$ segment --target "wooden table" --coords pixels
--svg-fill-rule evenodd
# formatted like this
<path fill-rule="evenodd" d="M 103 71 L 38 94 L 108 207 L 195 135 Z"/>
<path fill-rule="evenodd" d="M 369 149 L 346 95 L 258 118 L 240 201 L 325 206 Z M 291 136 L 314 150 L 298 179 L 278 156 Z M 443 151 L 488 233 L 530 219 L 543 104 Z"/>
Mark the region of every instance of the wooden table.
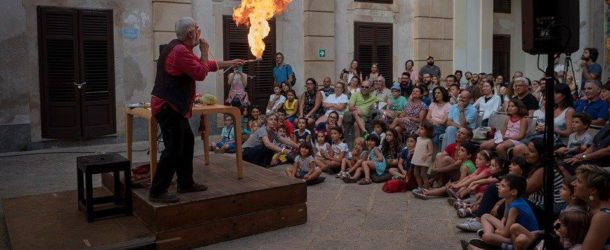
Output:
<path fill-rule="evenodd" d="M 209 165 L 209 145 L 208 114 L 223 113 L 231 115 L 235 123 L 236 153 L 236 158 L 237 176 L 239 180 L 243 178 L 242 150 L 241 146 L 242 142 L 241 133 L 241 128 L 239 125 L 241 118 L 241 114 L 239 109 L 235 107 L 222 105 L 208 105 L 194 104 L 192 111 L 192 115 L 199 115 L 201 118 L 201 139 L 203 140 L 204 158 L 205 165 Z M 149 133 L 148 139 L 150 148 L 150 165 L 151 181 L 156 171 L 157 161 L 157 125 L 158 123 L 152 114 L 150 108 L 128 108 L 126 111 L 126 131 L 127 157 L 131 162 L 132 158 L 133 128 L 133 117 L 143 118 L 147 120 Z"/>

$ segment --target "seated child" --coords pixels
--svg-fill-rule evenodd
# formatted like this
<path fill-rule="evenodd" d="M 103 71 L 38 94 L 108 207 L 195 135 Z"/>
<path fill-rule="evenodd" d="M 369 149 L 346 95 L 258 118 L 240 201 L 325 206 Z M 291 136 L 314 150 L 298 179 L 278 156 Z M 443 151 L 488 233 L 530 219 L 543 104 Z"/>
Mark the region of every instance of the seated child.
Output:
<path fill-rule="evenodd" d="M 370 133 L 378 136 L 380 140 L 380 144 L 378 145 L 382 146 L 381 145 L 385 139 L 386 133 L 385 135 L 385 131 L 387 131 L 387 127 L 386 123 L 380 120 L 375 120 L 373 123 L 373 131 Z"/>
<path fill-rule="evenodd" d="M 315 160 L 323 160 L 325 155 L 329 153 L 330 144 L 326 141 L 326 136 L 324 132 L 317 132 L 316 135 L 316 141 L 314 145 L 315 147 Z"/>
<path fill-rule="evenodd" d="M 295 178 L 302 179 L 306 181 L 314 180 L 320 178 L 321 170 L 315 166 L 314 159 L 312 155 L 313 151 L 310 143 L 299 143 L 298 155 L 295 158 L 293 166 L 288 167 L 285 172 L 290 178 Z"/>
<path fill-rule="evenodd" d="M 491 176 L 491 171 L 490 167 L 491 159 L 491 152 L 487 150 L 482 150 L 477 154 L 476 161 L 476 170 L 474 173 L 467 176 L 460 181 L 449 185 L 448 190 L 449 194 L 451 194 L 451 198 L 457 199 L 461 199 L 470 195 L 473 190 L 468 190 L 468 187 L 472 182 L 480 180 L 485 179 Z"/>
<path fill-rule="evenodd" d="M 407 184 L 410 180 L 409 172 L 412 172 L 412 168 L 411 161 L 415 148 L 417 137 L 417 135 L 413 134 L 408 136 L 406 146 L 401 150 L 398 165 L 398 167 L 390 167 L 389 173 L 393 175 L 393 178 L 397 178 L 404 179 Z"/>
<path fill-rule="evenodd" d="M 355 169 L 354 175 L 345 182 L 354 182 L 359 179 L 363 173 L 365 177 L 358 182 L 358 184 L 363 185 L 367 185 L 372 183 L 370 176 L 371 176 L 371 170 L 376 171 L 373 173 L 380 176 L 383 175 L 386 169 L 386 161 L 380 149 L 379 148 L 380 140 L 378 136 L 374 134 L 369 134 L 366 138 L 366 142 L 368 150 L 368 159 Z"/>
<path fill-rule="evenodd" d="M 234 152 L 236 147 L 235 142 L 235 130 L 232 116 L 225 115 L 224 120 L 225 127 L 222 128 L 221 133 L 221 140 L 214 145 L 212 145 L 212 150 L 216 153 Z"/>
<path fill-rule="evenodd" d="M 291 151 L 289 146 L 282 143 L 278 140 L 274 140 L 273 143 L 279 147 L 285 149 L 287 149 L 280 152 L 275 153 L 272 157 L 271 161 L 270 166 L 276 166 L 282 164 L 288 163 L 290 158 L 291 158 L 290 154 L 290 150 Z M 286 137 L 286 128 L 282 126 L 281 125 L 278 129 L 278 135 L 284 137 Z"/>
<path fill-rule="evenodd" d="M 386 160 L 388 168 L 398 168 L 398 161 L 400 150 L 400 144 L 399 135 L 395 128 L 391 128 L 386 131 L 385 141 L 384 139 L 382 142 L 381 150 Z"/>
<path fill-rule="evenodd" d="M 591 119 L 589 115 L 585 113 L 581 113 L 573 115 L 571 127 L 574 132 L 570 134 L 568 142 L 567 147 L 560 147 L 554 152 L 562 158 L 567 158 L 572 157 L 577 154 L 584 152 L 593 142 L 593 137 L 587 131 L 591 123 Z"/>
<path fill-rule="evenodd" d="M 587 204 L 574 196 L 574 187 L 572 183 L 576 178 L 575 176 L 565 177 L 560 190 L 560 198 L 565 201 L 568 205 L 560 212 L 559 219 L 555 222 L 564 225 L 571 225 L 569 224 L 564 224 L 565 216 L 566 213 L 581 213 L 577 214 L 568 215 L 568 220 L 572 219 L 571 217 L 589 216 L 587 212 Z M 543 231 L 529 231 L 519 224 L 514 224 L 510 229 L 514 242 L 515 247 L 522 249 L 529 247 L 540 234 Z M 555 233 L 562 238 L 562 242 L 565 249 L 569 249 L 577 244 L 582 243 L 590 221 L 580 221 L 584 223 L 580 226 L 587 226 L 579 229 L 582 235 L 574 237 L 567 236 L 569 235 L 576 235 L 574 231 L 569 233 L 570 228 L 565 228 L 569 232 L 563 231 L 556 227 L 555 229 Z"/>
<path fill-rule="evenodd" d="M 301 143 L 305 142 L 310 144 L 311 146 L 312 144 L 311 135 L 311 131 L 306 128 L 306 124 L 307 120 L 303 117 L 299 117 L 297 121 L 297 128 L 294 132 L 294 136 L 295 142 L 300 144 Z"/>
<path fill-rule="evenodd" d="M 298 101 L 296 98 L 296 94 L 294 90 L 291 89 L 287 91 L 286 95 L 286 99 L 282 106 L 283 108 L 286 112 L 286 118 L 289 122 L 294 123 L 294 122 L 297 117 L 296 115 L 298 110 Z"/>
<path fill-rule="evenodd" d="M 490 214 L 484 214 L 481 218 L 481 223 L 483 231 L 481 239 L 473 239 L 468 242 L 471 246 L 487 249 L 491 247 L 497 247 L 512 244 L 511 234 L 510 229 L 516 222 L 529 231 L 539 230 L 539 228 L 536 217 L 525 199 L 522 197 L 525 192 L 527 184 L 525 177 L 508 174 L 498 185 L 498 193 L 499 197 L 505 200 L 506 207 L 504 215 L 501 220 Z"/>
<path fill-rule="evenodd" d="M 469 175 L 475 172 L 476 169 L 475 166 L 470 159 L 475 152 L 475 147 L 472 143 L 467 143 L 461 145 L 458 150 L 458 160 L 462 162 L 460 169 L 461 174 L 460 178 L 457 183 L 463 180 Z M 447 194 L 448 187 L 452 186 L 454 183 L 448 182 L 445 186 L 437 188 L 431 189 L 420 188 L 413 191 L 413 195 L 417 198 L 426 200 L 430 198 L 443 196 Z"/>
<path fill-rule="evenodd" d="M 349 157 L 344 158 L 341 164 L 341 169 L 339 173 L 335 177 L 344 179 L 346 178 L 350 178 L 352 173 L 354 172 L 356 168 L 362 164 L 362 162 L 366 160 L 367 154 L 366 146 L 364 138 L 359 137 L 354 140 L 354 147 L 352 152 L 347 156 Z"/>
<path fill-rule="evenodd" d="M 342 141 L 343 137 L 343 131 L 341 127 L 334 127 L 330 129 L 331 143 L 327 154 L 322 153 L 322 158 L 316 160 L 316 165 L 326 172 L 330 172 L 341 167 L 341 163 L 345 156 L 348 154 L 349 150 L 348 145 Z"/>
<path fill-rule="evenodd" d="M 279 86 L 274 86 L 273 91 L 275 92 L 274 93 L 270 95 L 268 103 L 265 114 L 268 115 L 275 113 L 278 111 L 285 101 L 286 97 L 281 94 L 281 90 Z"/>

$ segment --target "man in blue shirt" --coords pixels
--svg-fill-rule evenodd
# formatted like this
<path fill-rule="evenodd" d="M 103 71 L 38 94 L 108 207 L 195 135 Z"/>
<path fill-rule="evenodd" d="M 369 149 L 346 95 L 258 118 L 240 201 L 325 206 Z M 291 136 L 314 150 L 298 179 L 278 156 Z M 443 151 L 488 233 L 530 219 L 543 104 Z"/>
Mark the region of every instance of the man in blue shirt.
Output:
<path fill-rule="evenodd" d="M 591 80 L 596 80 L 600 81 L 601 79 L 602 67 L 595 62 L 598 57 L 599 53 L 596 48 L 585 48 L 581 57 L 582 61 L 580 65 L 583 71 L 581 81 L 581 91 L 584 90 L 586 81 Z"/>
<path fill-rule="evenodd" d="M 458 103 L 453 105 L 449 108 L 448 115 L 447 126 L 441 148 L 446 148 L 446 146 L 450 144 L 455 143 L 456 139 L 457 131 L 459 127 L 464 126 L 474 129 L 476 125 L 476 121 L 477 109 L 471 103 L 471 93 L 467 90 L 462 90 L 458 97 Z"/>
<path fill-rule="evenodd" d="M 595 80 L 590 80 L 585 83 L 584 94 L 586 99 L 578 100 L 575 104 L 575 110 L 577 114 L 582 112 L 586 113 L 591 117 L 592 121 L 592 125 L 602 126 L 605 125 L 609 117 L 608 107 L 608 103 L 600 98 L 601 88 L 600 83 Z"/>
<path fill-rule="evenodd" d="M 279 86 L 281 83 L 286 82 L 292 87 L 294 84 L 294 73 L 290 65 L 288 64 L 284 64 L 284 57 L 283 53 L 277 51 L 276 56 L 276 67 L 273 68 L 274 86 Z"/>

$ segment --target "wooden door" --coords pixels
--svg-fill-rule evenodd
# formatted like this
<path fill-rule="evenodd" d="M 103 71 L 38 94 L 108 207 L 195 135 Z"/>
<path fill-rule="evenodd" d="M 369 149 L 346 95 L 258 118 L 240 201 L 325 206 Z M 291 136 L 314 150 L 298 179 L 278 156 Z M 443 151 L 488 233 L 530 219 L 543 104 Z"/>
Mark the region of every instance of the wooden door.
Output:
<path fill-rule="evenodd" d="M 510 79 L 511 76 L 510 71 L 510 35 L 493 35 L 493 48 L 492 71 L 494 76 L 501 75 L 506 79 Z"/>
<path fill-rule="evenodd" d="M 386 78 L 386 86 L 390 87 L 392 84 L 392 79 L 396 79 L 393 75 L 393 65 L 392 61 L 393 53 L 393 37 L 392 24 L 380 23 L 372 23 L 356 22 L 355 25 L 354 54 L 359 63 L 359 68 L 365 78 L 369 76 L 371 65 L 374 63 L 378 63 L 379 72 Z"/>
<path fill-rule="evenodd" d="M 112 10 L 84 10 L 38 6 L 38 15 L 39 55 L 42 138 L 78 138 L 116 133 L 115 110 L 113 48 L 112 27 Z"/>
<path fill-rule="evenodd" d="M 276 42 L 275 31 L 275 19 L 269 21 L 271 30 L 269 34 L 264 40 L 266 47 L 260 62 L 250 63 L 243 66 L 243 72 L 248 75 L 248 84 L 246 88 L 250 101 L 253 105 L 257 105 L 264 108 L 270 95 L 273 91 L 272 85 L 273 83 L 273 77 L 272 70 L 275 65 Z M 237 27 L 231 16 L 223 16 L 223 33 L 224 55 L 224 60 L 228 60 L 240 58 L 243 59 L 254 59 L 254 55 L 251 55 L 247 40 L 248 28 L 242 25 Z M 227 84 L 228 80 L 228 74 L 234 70 L 229 70 L 224 75 L 224 94 L 223 102 L 227 98 L 230 88 Z"/>

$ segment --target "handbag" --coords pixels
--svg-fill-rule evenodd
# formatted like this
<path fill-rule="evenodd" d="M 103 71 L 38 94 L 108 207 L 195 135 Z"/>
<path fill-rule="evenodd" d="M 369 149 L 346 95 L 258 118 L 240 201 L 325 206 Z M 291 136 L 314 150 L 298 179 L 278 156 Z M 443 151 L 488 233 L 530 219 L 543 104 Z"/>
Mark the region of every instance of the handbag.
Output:
<path fill-rule="evenodd" d="M 476 140 L 484 140 L 488 139 L 488 135 L 490 131 L 491 133 L 491 128 L 489 127 L 477 127 L 473 132 L 473 139 Z"/>

